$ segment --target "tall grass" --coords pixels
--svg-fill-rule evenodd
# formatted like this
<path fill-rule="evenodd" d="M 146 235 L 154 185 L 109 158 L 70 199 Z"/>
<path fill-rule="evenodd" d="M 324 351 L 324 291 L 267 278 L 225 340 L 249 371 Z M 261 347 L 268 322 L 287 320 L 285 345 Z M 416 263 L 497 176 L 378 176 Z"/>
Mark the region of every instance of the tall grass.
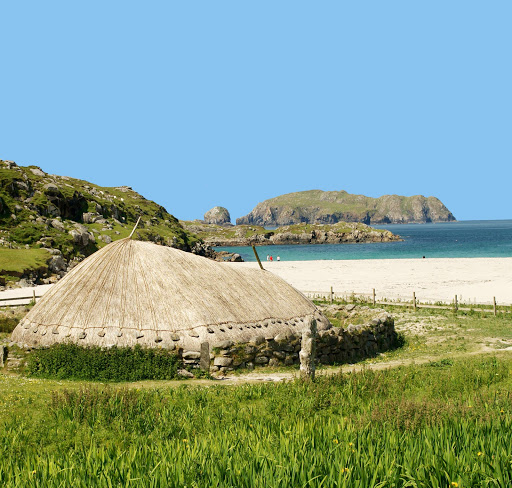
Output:
<path fill-rule="evenodd" d="M 512 486 L 512 359 L 483 358 L 466 361 L 443 362 L 384 371 L 372 371 L 320 378 L 314 383 L 257 384 L 234 387 L 220 386 L 149 390 L 121 389 L 95 386 L 53 393 L 45 404 L 40 420 L 34 423 L 27 407 L 24 416 L 15 411 L 0 417 L 0 486 L 13 487 L 102 486 L 179 487 L 320 487 L 387 487 Z"/>

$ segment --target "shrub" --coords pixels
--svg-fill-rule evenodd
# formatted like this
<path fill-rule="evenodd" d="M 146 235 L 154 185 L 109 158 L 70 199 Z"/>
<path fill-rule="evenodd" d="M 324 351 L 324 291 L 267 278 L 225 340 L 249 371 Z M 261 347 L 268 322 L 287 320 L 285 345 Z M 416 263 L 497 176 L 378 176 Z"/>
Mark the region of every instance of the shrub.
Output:
<path fill-rule="evenodd" d="M 19 319 L 16 317 L 9 317 L 1 316 L 0 319 L 0 333 L 11 333 L 19 322 Z"/>
<path fill-rule="evenodd" d="M 120 347 L 102 348 L 97 346 L 83 347 L 73 344 L 57 344 L 47 348 L 33 351 L 29 356 L 27 362 L 27 373 L 32 376 L 105 381 L 135 381 L 149 379 L 172 379 L 176 377 L 180 361 L 177 355 L 167 350 L 144 348 L 138 345 L 133 348 L 127 347 Z"/>

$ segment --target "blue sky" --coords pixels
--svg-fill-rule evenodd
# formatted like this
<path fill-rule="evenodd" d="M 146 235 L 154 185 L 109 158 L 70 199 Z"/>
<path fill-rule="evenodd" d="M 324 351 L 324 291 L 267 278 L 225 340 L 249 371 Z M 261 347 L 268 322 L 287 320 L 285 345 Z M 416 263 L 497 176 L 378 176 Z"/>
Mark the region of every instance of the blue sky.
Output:
<path fill-rule="evenodd" d="M 0 8 L 1 29 L 0 56 L 0 157 L 22 165 L 37 164 L 50 173 L 79 177 L 104 186 L 129 185 L 182 219 L 202 218 L 205 211 L 217 204 L 227 207 L 233 219 L 249 212 L 259 201 L 285 193 L 310 189 L 341 190 L 371 196 L 390 194 L 438 196 L 460 220 L 512 218 L 510 195 L 512 152 L 512 28 L 512 1 L 367 1 L 363 2 L 317 1 L 242 2 L 238 1 L 59 2 L 3 2 Z"/>

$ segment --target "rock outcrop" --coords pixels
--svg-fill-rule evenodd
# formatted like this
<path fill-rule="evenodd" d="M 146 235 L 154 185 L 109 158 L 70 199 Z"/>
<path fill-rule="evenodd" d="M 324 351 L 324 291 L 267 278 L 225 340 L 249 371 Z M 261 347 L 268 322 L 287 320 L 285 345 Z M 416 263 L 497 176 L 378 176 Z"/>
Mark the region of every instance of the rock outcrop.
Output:
<path fill-rule="evenodd" d="M 400 223 L 419 223 L 452 221 L 456 220 L 452 213 L 448 210 L 440 200 L 434 197 L 425 197 L 420 195 L 408 197 L 395 195 L 387 195 L 377 198 L 373 198 L 360 195 L 353 195 L 343 191 L 330 191 L 312 190 L 303 192 L 291 193 L 273 198 L 260 203 L 247 215 L 236 220 L 237 225 L 245 224 L 249 225 L 276 226 L 304 223 L 333 224 L 340 221 L 351 222 L 361 222 L 367 224 Z"/>
<path fill-rule="evenodd" d="M 191 251 L 193 253 L 216 261 L 223 262 L 227 261 L 232 262 L 243 262 L 243 258 L 237 253 L 233 253 L 225 251 L 215 251 L 209 244 L 199 241 L 194 245 Z"/>
<path fill-rule="evenodd" d="M 204 223 L 209 224 L 228 226 L 232 225 L 230 215 L 228 210 L 224 207 L 216 206 L 204 214 Z"/>

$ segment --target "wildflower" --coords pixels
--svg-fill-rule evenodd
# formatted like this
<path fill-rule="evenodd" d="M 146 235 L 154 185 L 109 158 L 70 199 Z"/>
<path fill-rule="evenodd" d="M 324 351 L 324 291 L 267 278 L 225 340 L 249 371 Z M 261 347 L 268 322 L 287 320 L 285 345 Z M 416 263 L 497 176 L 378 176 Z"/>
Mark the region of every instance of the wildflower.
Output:
<path fill-rule="evenodd" d="M 340 442 L 336 439 L 333 439 L 333 441 L 336 445 L 337 444 Z"/>
<path fill-rule="evenodd" d="M 479 451 L 477 454 L 478 458 L 479 457 L 484 455 L 484 453 Z"/>
<path fill-rule="evenodd" d="M 36 470 L 33 470 L 31 474 L 35 474 L 36 472 Z"/>
<path fill-rule="evenodd" d="M 186 443 L 188 442 L 188 439 L 183 439 L 183 442 Z"/>
<path fill-rule="evenodd" d="M 351 442 L 348 444 L 351 448 L 353 445 L 353 443 Z"/>
<path fill-rule="evenodd" d="M 342 470 L 346 473 L 350 472 L 349 471 L 349 468 L 347 467 L 346 467 Z"/>
<path fill-rule="evenodd" d="M 503 408 L 502 410 L 501 408 L 500 413 L 502 413 L 503 415 L 504 411 Z"/>
<path fill-rule="evenodd" d="M 455 488 L 459 488 L 457 487 L 459 486 L 457 482 L 451 482 L 451 485 L 449 485 Z"/>

